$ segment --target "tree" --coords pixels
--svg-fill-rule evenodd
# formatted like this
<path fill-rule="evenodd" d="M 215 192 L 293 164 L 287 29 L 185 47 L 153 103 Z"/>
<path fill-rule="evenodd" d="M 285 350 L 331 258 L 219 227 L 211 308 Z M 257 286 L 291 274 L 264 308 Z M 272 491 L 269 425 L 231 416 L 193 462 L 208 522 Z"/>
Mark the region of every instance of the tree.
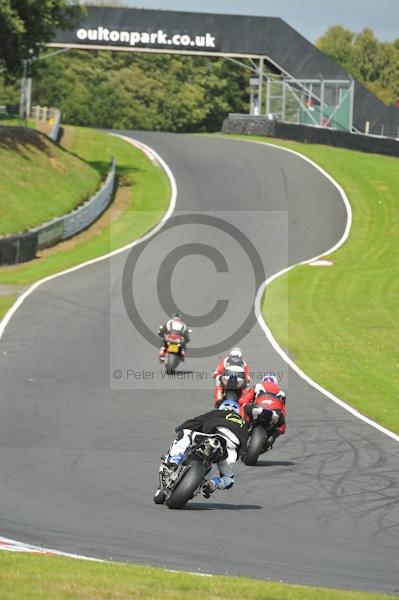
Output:
<path fill-rule="evenodd" d="M 84 9 L 73 0 L 0 0 L 0 67 L 4 67 L 8 76 L 14 75 L 20 72 L 22 60 L 37 56 L 44 45 L 52 39 L 54 33 L 57 28 L 71 28 L 81 16 Z"/>
<path fill-rule="evenodd" d="M 316 45 L 320 50 L 326 54 L 354 76 L 356 76 L 357 69 L 356 64 L 353 59 L 353 41 L 355 37 L 355 33 L 339 25 L 328 28 L 325 34 L 316 41 Z"/>
<path fill-rule="evenodd" d="M 353 46 L 353 58 L 355 63 L 360 71 L 361 77 L 364 81 L 374 81 L 378 79 L 381 73 L 378 62 L 379 43 L 371 29 L 365 28 L 361 33 L 356 35 Z"/>
<path fill-rule="evenodd" d="M 222 122 L 228 112 L 248 112 L 247 72 L 221 59 L 199 56 L 180 56 L 173 54 L 154 54 L 102 51 L 71 50 L 67 53 L 58 55 L 48 61 L 38 61 L 34 62 L 33 87 L 33 99 L 35 103 L 56 106 L 61 109 L 63 122 L 78 125 L 123 129 L 142 129 L 176 131 L 219 131 Z"/>
<path fill-rule="evenodd" d="M 340 26 L 329 27 L 326 33 L 315 43 L 321 50 L 333 59 L 355 78 L 362 83 L 374 94 L 387 104 L 394 103 L 399 95 L 399 38 L 392 43 L 379 42 L 371 29 L 366 28 L 358 35 Z"/>

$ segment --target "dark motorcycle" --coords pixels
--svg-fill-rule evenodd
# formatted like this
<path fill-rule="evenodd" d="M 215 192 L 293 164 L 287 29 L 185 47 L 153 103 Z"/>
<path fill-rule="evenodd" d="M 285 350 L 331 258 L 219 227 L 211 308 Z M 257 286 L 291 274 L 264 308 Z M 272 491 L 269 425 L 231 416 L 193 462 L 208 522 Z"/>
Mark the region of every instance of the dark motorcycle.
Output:
<path fill-rule="evenodd" d="M 182 463 L 177 468 L 172 468 L 168 467 L 165 461 L 166 457 L 162 457 L 163 461 L 160 466 L 159 471 L 159 486 L 154 496 L 154 502 L 157 504 L 165 504 L 172 509 L 183 509 L 187 502 L 199 493 L 205 480 L 205 477 L 212 467 L 212 464 L 219 462 L 225 455 L 225 442 L 223 438 L 216 434 L 204 434 L 196 432 L 194 439 L 193 444 L 189 446 L 185 453 Z"/>
<path fill-rule="evenodd" d="M 165 336 L 164 341 L 165 345 L 164 364 L 166 372 L 169 374 L 173 373 L 181 360 L 184 360 L 184 337 L 178 334 L 174 333 L 170 333 Z"/>
<path fill-rule="evenodd" d="M 220 383 L 224 390 L 223 395 L 223 400 L 232 400 L 237 402 L 241 396 L 243 390 L 246 386 L 245 376 L 243 372 L 230 370 L 226 370 L 220 377 Z"/>
<path fill-rule="evenodd" d="M 258 459 L 260 454 L 264 453 L 271 448 L 271 444 L 267 440 L 272 434 L 275 428 L 278 424 L 273 418 L 273 414 L 280 413 L 284 413 L 284 407 L 280 400 L 271 398 L 268 396 L 261 399 L 258 399 L 256 403 L 262 410 L 257 418 L 252 420 L 251 424 L 248 431 L 249 438 L 247 448 L 242 458 L 243 462 L 247 465 L 252 466 L 256 465 Z"/>

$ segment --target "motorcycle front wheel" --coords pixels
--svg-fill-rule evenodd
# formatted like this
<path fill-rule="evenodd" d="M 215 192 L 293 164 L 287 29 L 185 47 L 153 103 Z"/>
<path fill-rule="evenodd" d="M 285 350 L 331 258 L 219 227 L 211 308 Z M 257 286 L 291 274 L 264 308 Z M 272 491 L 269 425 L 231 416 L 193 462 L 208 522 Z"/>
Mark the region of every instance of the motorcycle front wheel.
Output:
<path fill-rule="evenodd" d="M 154 502 L 157 504 L 163 504 L 165 501 L 166 494 L 164 490 L 158 488 L 155 493 L 154 496 Z"/>
<path fill-rule="evenodd" d="M 193 497 L 194 493 L 201 483 L 208 469 L 200 461 L 192 461 L 182 478 L 178 483 L 175 488 L 166 501 L 167 506 L 172 509 L 182 509 L 188 501 Z"/>

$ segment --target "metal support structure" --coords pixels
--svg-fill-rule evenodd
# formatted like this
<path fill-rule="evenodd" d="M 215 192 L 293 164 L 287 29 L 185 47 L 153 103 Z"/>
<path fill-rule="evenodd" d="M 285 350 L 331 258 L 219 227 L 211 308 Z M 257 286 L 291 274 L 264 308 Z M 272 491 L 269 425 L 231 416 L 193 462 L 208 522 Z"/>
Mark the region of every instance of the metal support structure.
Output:
<path fill-rule="evenodd" d="M 350 95 L 350 110 L 349 117 L 350 121 L 349 126 L 349 131 L 353 131 L 353 121 L 354 103 L 355 83 L 354 79 L 351 76 Z"/>
<path fill-rule="evenodd" d="M 26 116 L 27 120 L 30 116 L 31 112 L 31 108 L 32 88 L 32 79 L 29 75 L 26 82 Z"/>
<path fill-rule="evenodd" d="M 266 112 L 276 118 L 286 122 L 290 122 L 321 127 L 327 127 L 351 131 L 353 124 L 353 105 L 354 83 L 353 79 L 339 80 L 324 79 L 321 74 L 319 78 L 297 79 L 289 75 L 278 76 L 267 72 L 266 99 Z"/>
<path fill-rule="evenodd" d="M 19 115 L 22 120 L 26 120 L 26 108 L 27 86 L 28 60 L 24 59 L 22 62 L 22 68 L 23 74 L 22 72 L 21 87 L 20 96 Z"/>
<path fill-rule="evenodd" d="M 20 118 L 26 122 L 30 115 L 31 107 L 32 86 L 31 69 L 33 61 L 43 60 L 62 53 L 70 51 L 72 48 L 68 47 L 40 56 L 33 58 L 33 50 L 29 50 L 30 58 L 22 60 L 22 73 L 20 97 L 19 112 Z"/>
<path fill-rule="evenodd" d="M 267 114 L 268 118 L 271 113 L 270 101 L 271 97 L 271 81 L 269 76 L 267 76 L 266 81 L 266 116 Z"/>
<path fill-rule="evenodd" d="M 286 87 L 287 86 L 283 85 L 282 92 L 282 120 L 285 121 L 286 119 L 286 102 L 287 100 Z"/>
<path fill-rule="evenodd" d="M 258 115 L 262 115 L 262 98 L 263 88 L 264 66 L 264 59 L 262 56 L 259 60 L 258 75 L 259 73 L 258 94 Z"/>
<path fill-rule="evenodd" d="M 322 126 L 324 125 L 324 114 L 325 94 L 325 83 L 323 78 L 322 80 L 322 76 L 320 76 L 321 80 L 320 93 L 320 119 L 319 123 L 321 127 Z"/>

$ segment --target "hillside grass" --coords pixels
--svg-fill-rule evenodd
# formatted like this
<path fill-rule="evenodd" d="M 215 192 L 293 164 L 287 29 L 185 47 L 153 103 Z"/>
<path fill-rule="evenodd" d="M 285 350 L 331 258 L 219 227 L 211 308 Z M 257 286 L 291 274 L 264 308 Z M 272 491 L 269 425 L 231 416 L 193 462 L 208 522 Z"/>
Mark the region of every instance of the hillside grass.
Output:
<path fill-rule="evenodd" d="M 54 144 L 43 133 L 20 127 L 0 127 L 0 236 L 18 233 L 42 224 L 54 218 L 69 212 L 88 199 L 100 186 L 101 177 L 98 171 L 85 162 Z"/>
<path fill-rule="evenodd" d="M 169 572 L 159 568 L 135 565 L 92 562 L 61 557 L 26 555 L 7 552 L 2 552 L 0 558 L 1 597 L 10 600 L 104 600 L 112 599 L 123 600 L 244 600 L 386 600 L 396 597 L 378 593 L 367 593 L 291 585 L 254 580 L 242 577 L 206 576 L 198 576 L 186 573 Z"/>
<path fill-rule="evenodd" d="M 116 171 L 119 185 L 117 194 L 123 194 L 125 199 L 120 210 L 115 213 L 113 205 L 105 212 L 99 227 L 93 226 L 82 234 L 71 240 L 39 253 L 38 259 L 15 266 L 0 267 L 0 284 L 25 286 L 37 280 L 100 256 L 132 242 L 155 226 L 167 209 L 170 198 L 170 190 L 169 181 L 163 169 L 158 164 L 153 164 L 143 152 L 117 137 L 98 131 L 77 127 L 66 127 L 61 143 L 64 148 L 84 161 L 100 175 L 105 175 L 108 171 L 111 155 L 116 157 Z M 11 299 L 9 304 L 3 305 L 1 316 L 12 304 Z"/>
<path fill-rule="evenodd" d="M 330 267 L 298 266 L 269 285 L 263 300 L 263 315 L 272 332 L 282 347 L 289 351 L 298 365 L 314 380 L 363 413 L 394 432 L 399 433 L 399 355 L 397 349 L 399 334 L 399 163 L 397 158 L 310 144 L 253 138 L 295 150 L 310 158 L 326 170 L 346 191 L 353 213 L 353 221 L 349 238 L 341 248 L 331 255 L 323 256 L 335 263 Z"/>

